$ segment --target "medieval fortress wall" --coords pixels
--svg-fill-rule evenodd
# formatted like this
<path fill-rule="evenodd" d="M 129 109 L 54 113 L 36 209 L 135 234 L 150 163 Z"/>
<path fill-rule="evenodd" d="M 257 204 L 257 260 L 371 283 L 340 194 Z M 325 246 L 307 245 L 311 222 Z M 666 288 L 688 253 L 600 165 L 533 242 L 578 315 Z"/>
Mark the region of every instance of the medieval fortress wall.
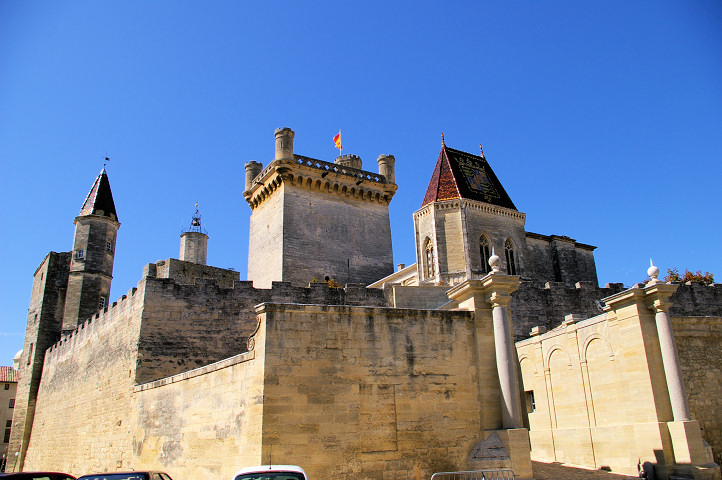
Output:
<path fill-rule="evenodd" d="M 135 379 L 138 340 L 143 302 L 143 288 L 132 290 L 111 306 L 80 325 L 70 334 L 54 345 L 46 352 L 42 378 L 37 400 L 32 432 L 25 461 L 25 470 L 42 470 L 51 465 L 57 469 L 80 473 L 81 471 L 107 469 L 109 465 L 118 468 L 128 465 L 132 444 L 130 435 L 134 414 L 130 400 Z"/>

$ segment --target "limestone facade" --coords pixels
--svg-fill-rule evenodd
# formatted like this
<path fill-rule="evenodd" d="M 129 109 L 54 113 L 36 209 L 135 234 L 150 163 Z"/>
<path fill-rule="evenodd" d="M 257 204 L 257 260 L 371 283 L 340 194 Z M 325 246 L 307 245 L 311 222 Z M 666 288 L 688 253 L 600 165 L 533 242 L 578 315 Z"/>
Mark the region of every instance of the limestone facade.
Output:
<path fill-rule="evenodd" d="M 299 463 L 316 479 L 422 479 L 438 471 L 511 467 L 521 480 L 531 478 L 531 457 L 630 472 L 643 460 L 656 464 L 659 477 L 714 478 L 715 469 L 702 440 L 707 440 L 718 459 L 722 429 L 718 409 L 719 359 L 704 352 L 718 347 L 722 300 L 720 287 L 648 285 L 625 290 L 619 283 L 598 288 L 592 247 L 564 236 L 531 234 L 524 229 L 525 215 L 516 209 L 484 157 L 443 147 L 421 209 L 414 214 L 418 262 L 393 272 L 388 206 L 396 190 L 393 155 L 378 157 L 379 174 L 365 171 L 360 157 L 346 155 L 328 163 L 293 153 L 293 131 L 277 129 L 275 158 L 264 168 L 258 161 L 247 163 L 244 197 L 251 208 L 248 281 L 237 272 L 205 265 L 206 241 L 192 245 L 182 238 L 181 258 L 146 264 L 138 284 L 114 303 L 101 302 L 102 291 L 85 282 L 87 304 L 97 306 L 87 317 L 68 309 L 72 278 L 112 277 L 112 254 L 102 252 L 103 269 L 75 269 L 77 251 L 47 254 L 34 276 L 10 445 L 18 454 L 10 469 L 53 469 L 73 473 L 158 468 L 180 478 L 229 476 L 241 466 L 262 463 Z M 76 235 L 76 243 L 106 249 L 118 226 L 107 177 L 102 171 L 78 218 L 104 227 Z"/>
<path fill-rule="evenodd" d="M 719 460 L 719 421 L 720 397 L 714 393 L 719 389 L 720 359 L 705 349 L 718 344 L 722 330 L 722 322 L 713 317 L 697 318 L 673 317 L 674 332 L 682 367 L 682 380 L 687 388 L 691 418 L 704 418 L 702 422 L 677 419 L 673 411 L 673 397 L 664 359 L 660 328 L 644 299 L 648 287 L 627 290 L 604 300 L 608 304 L 606 313 L 587 319 L 571 315 L 553 331 L 535 330 L 530 338 L 516 343 L 523 384 L 525 405 L 534 459 L 590 466 L 635 475 L 640 465 L 649 462 L 655 465 L 656 475 L 665 479 L 669 474 L 684 476 L 685 465 L 697 465 L 696 478 L 715 478 L 713 459 Z M 695 429 L 699 441 L 695 460 L 685 457 L 691 450 L 675 451 L 675 430 L 680 424 L 686 429 Z M 709 444 L 705 452 L 702 446 L 702 436 Z"/>

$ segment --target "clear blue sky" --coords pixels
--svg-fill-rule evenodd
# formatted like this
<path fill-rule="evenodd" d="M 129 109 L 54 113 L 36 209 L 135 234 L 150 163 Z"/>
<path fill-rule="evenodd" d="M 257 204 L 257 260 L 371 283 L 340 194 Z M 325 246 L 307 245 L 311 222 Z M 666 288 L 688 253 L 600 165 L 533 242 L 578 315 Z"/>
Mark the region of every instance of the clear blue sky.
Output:
<path fill-rule="evenodd" d="M 476 153 L 481 142 L 488 160 L 519 210 L 526 212 L 528 232 L 565 235 L 595 246 L 599 283 L 643 281 L 650 256 L 663 271 L 670 267 L 710 270 L 722 281 L 722 232 L 719 191 L 722 178 L 722 5 L 719 1 L 413 2 L 255 2 L 245 1 L 62 2 L 0 1 L 0 175 L 4 231 L 0 238 L 0 365 L 7 365 L 22 346 L 33 273 L 47 252 L 72 249 L 73 221 L 106 155 L 111 158 L 108 171 L 120 222 L 111 298 L 116 299 L 139 282 L 144 264 L 178 255 L 179 235 L 199 202 L 209 235 L 208 264 L 246 272 L 249 210 L 242 197 L 245 161 L 267 162 L 274 156 L 273 129 L 287 125 L 296 132 L 295 153 L 330 161 L 337 155 L 331 138 L 341 128 L 345 152 L 361 155 L 365 168 L 376 172 L 376 157 L 384 152 L 395 155 L 399 189 L 391 207 L 395 263 L 414 263 L 412 213 L 419 207 L 440 149 L 440 133 L 445 132 L 447 146 Z"/>

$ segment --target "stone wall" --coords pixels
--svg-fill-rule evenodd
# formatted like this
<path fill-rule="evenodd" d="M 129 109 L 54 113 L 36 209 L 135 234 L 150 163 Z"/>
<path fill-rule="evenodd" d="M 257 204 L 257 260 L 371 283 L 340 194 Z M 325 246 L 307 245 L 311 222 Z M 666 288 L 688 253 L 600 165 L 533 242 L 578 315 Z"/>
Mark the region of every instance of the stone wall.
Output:
<path fill-rule="evenodd" d="M 609 467 L 618 472 L 635 474 L 638 460 L 653 462 L 661 478 L 670 473 L 674 461 L 667 422 L 674 423 L 662 362 L 655 318 L 642 299 L 621 309 L 608 309 L 606 313 L 581 321 L 572 317 L 554 330 L 517 342 L 517 348 L 524 387 L 533 459 L 563 462 L 597 468 Z M 722 361 L 717 353 L 722 342 L 722 317 L 671 317 L 692 419 L 700 422 L 702 436 L 711 446 L 715 460 L 719 462 L 722 443 Z M 638 298 L 643 290 L 635 288 L 618 294 Z M 683 288 L 680 297 L 684 298 L 691 293 Z"/>
<path fill-rule="evenodd" d="M 350 283 L 361 283 L 368 284 L 394 272 L 390 223 L 387 203 L 360 197 L 361 191 L 355 193 L 351 191 L 347 195 L 284 183 L 283 190 L 283 280 L 305 287 L 314 277 L 321 281 L 327 276 L 341 284 Z"/>
<path fill-rule="evenodd" d="M 68 281 L 68 271 L 71 259 L 71 252 L 56 253 L 51 251 L 37 269 L 34 275 L 31 297 L 28 313 L 24 343 L 19 368 L 19 379 L 15 404 L 9 450 L 14 453 L 8 460 L 7 471 L 16 470 L 16 462 L 22 465 L 25 450 L 33 424 L 35 408 L 35 400 L 41 380 L 45 351 L 60 338 L 65 295 Z M 19 451 L 19 456 L 13 455 Z"/>
<path fill-rule="evenodd" d="M 544 326 L 548 331 L 561 325 L 566 315 L 573 314 L 580 315 L 585 318 L 596 316 L 602 312 L 601 308 L 597 301 L 623 290 L 623 286 L 619 284 L 609 284 L 603 288 L 599 288 L 594 282 L 578 282 L 575 286 L 571 287 L 562 282 L 548 282 L 542 285 L 536 282 L 523 281 L 517 291 L 513 293 L 510 308 L 513 318 L 513 333 L 516 341 L 529 337 L 531 329 L 538 326 Z"/>
<path fill-rule="evenodd" d="M 672 317 L 673 327 L 692 418 L 699 421 L 703 437 L 712 447 L 715 463 L 722 464 L 722 355 L 719 354 L 722 343 L 722 317 Z"/>
<path fill-rule="evenodd" d="M 526 245 L 523 253 L 526 267 L 524 271 L 525 276 L 535 281 L 542 282 L 562 282 L 572 287 L 576 282 L 597 282 L 597 274 L 593 251 L 595 247 L 577 242 L 573 239 L 568 237 L 555 235 L 549 236 L 526 232 Z"/>
<path fill-rule="evenodd" d="M 482 413 L 479 401 L 479 388 L 474 357 L 473 315 L 468 312 L 431 311 L 353 307 L 285 305 L 267 304 L 258 308 L 267 329 L 263 427 L 263 460 L 268 461 L 271 451 L 276 461 L 300 464 L 315 479 L 408 478 L 429 478 L 433 472 L 465 469 L 470 452 L 479 440 Z"/>
<path fill-rule="evenodd" d="M 633 314 L 622 318 L 604 314 L 578 323 L 572 322 L 553 331 L 517 343 L 532 450 L 532 459 L 567 463 L 595 468 L 606 467 L 617 473 L 636 474 L 639 460 L 665 464 L 672 462 L 671 453 L 655 455 L 655 451 L 663 452 L 665 443 L 669 446 L 668 434 L 659 430 L 658 422 L 665 422 L 669 401 L 661 403 L 653 383 L 661 366 L 661 358 L 656 358 L 654 339 L 644 332 L 654 321 L 650 313 L 642 323 Z"/>
<path fill-rule="evenodd" d="M 690 283 L 688 284 L 680 284 L 677 290 L 671 299 L 672 303 L 670 310 L 671 316 L 722 316 L 722 284 L 705 285 L 698 283 Z"/>
<path fill-rule="evenodd" d="M 226 277 L 221 277 L 222 283 L 201 278 L 208 276 L 203 273 L 217 271 L 238 274 L 234 272 L 168 259 L 163 266 L 177 266 L 171 270 L 180 272 L 182 266 L 189 266 L 200 277 L 195 277 L 193 284 L 185 284 L 190 275 L 184 274 L 174 278 L 152 278 L 154 264 L 146 266 L 144 305 L 141 334 L 138 343 L 138 368 L 136 376 L 137 383 L 144 383 L 206 365 L 245 352 L 247 338 L 256 326 L 255 306 L 261 303 L 270 302 L 336 305 L 357 305 L 380 306 L 386 304 L 382 290 L 366 289 L 363 285 L 353 284 L 340 288 L 330 288 L 326 283 L 316 283 L 306 288 L 293 286 L 287 283 L 274 282 L 271 289 L 255 289 L 251 282 L 234 282 L 229 288 Z"/>
<path fill-rule="evenodd" d="M 142 288 L 130 292 L 103 312 L 78 326 L 76 330 L 46 351 L 41 385 L 37 398 L 37 406 L 25 463 L 24 470 L 56 470 L 78 475 L 96 471 L 104 471 L 129 468 L 133 450 L 131 428 L 135 414 L 131 404 L 132 387 L 135 382 L 135 370 L 142 303 Z"/>
<path fill-rule="evenodd" d="M 260 330 L 255 337 L 259 346 L 254 351 L 238 355 L 214 364 L 157 381 L 135 387 L 132 401 L 136 414 L 132 429 L 132 468 L 161 470 L 170 474 L 172 478 L 199 479 L 209 478 L 228 479 L 242 466 L 261 464 L 263 405 L 264 331 Z"/>

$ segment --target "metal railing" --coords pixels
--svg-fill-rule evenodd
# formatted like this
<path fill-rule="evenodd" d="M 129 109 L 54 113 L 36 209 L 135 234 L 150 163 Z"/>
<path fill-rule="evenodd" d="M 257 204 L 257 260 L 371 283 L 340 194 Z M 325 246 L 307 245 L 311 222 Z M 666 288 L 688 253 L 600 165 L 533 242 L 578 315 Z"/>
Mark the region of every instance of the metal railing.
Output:
<path fill-rule="evenodd" d="M 439 472 L 432 475 L 431 480 L 514 480 L 517 478 L 511 469 L 491 469 L 489 470 L 463 471 L 451 472 Z"/>

